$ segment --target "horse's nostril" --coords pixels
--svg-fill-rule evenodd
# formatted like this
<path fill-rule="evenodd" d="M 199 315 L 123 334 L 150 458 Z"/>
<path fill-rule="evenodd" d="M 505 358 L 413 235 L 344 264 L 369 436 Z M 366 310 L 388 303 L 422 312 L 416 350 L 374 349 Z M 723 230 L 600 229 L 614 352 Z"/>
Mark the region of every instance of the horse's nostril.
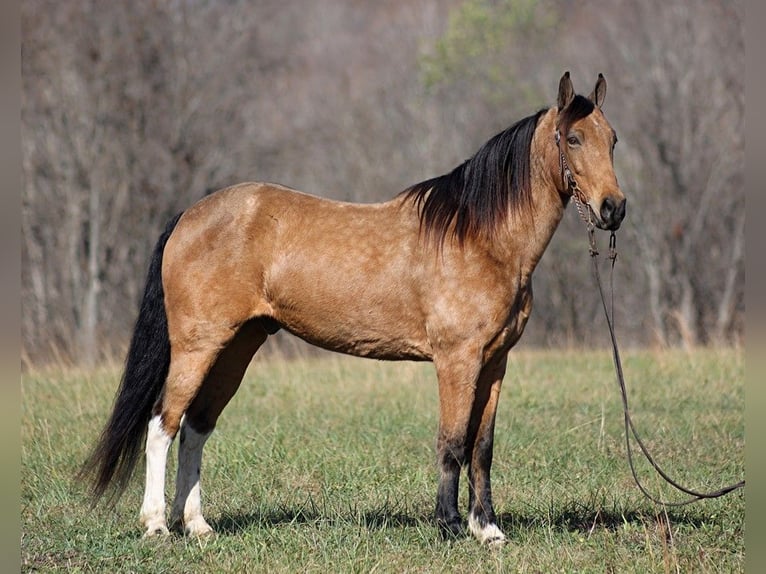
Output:
<path fill-rule="evenodd" d="M 621 222 L 623 220 L 626 214 L 626 206 L 627 200 L 623 199 L 618 208 L 617 212 L 617 216 Z"/>
<path fill-rule="evenodd" d="M 602 220 L 606 222 L 610 222 L 615 212 L 616 206 L 615 201 L 611 198 L 606 198 L 603 202 L 600 209 L 600 213 Z"/>
<path fill-rule="evenodd" d="M 612 197 L 608 197 L 603 200 L 599 212 L 601 221 L 600 226 L 605 229 L 613 230 L 613 231 L 618 229 L 625 215 L 626 207 L 626 202 L 625 197 L 617 200 Z"/>

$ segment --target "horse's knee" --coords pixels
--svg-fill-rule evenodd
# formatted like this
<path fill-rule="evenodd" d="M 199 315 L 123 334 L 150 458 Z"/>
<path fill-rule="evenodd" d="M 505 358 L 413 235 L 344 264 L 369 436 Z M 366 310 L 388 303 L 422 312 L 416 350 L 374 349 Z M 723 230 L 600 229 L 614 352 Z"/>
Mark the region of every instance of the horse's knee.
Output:
<path fill-rule="evenodd" d="M 439 431 L 437 441 L 437 453 L 439 463 L 443 465 L 456 464 L 460 467 L 465 466 L 469 461 L 470 454 L 469 433 L 470 408 L 459 409 L 453 407 L 449 412 L 442 411 Z"/>
<path fill-rule="evenodd" d="M 446 436 L 440 436 L 437 442 L 437 449 L 438 463 L 442 466 L 447 466 L 456 465 L 459 467 L 466 465 L 468 461 L 467 457 L 468 453 L 466 437 L 464 434 L 445 437 Z"/>

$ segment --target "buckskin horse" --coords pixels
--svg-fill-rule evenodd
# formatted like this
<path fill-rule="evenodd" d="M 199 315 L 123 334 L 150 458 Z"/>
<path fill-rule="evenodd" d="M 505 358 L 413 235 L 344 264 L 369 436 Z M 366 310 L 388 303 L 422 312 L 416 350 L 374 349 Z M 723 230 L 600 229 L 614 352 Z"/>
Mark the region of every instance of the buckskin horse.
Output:
<path fill-rule="evenodd" d="M 509 349 L 519 340 L 532 308 L 532 274 L 573 195 L 598 228 L 616 231 L 624 217 L 626 201 L 613 170 L 613 151 L 617 136 L 602 112 L 607 85 L 601 73 L 590 96 L 575 95 L 568 71 L 560 79 L 557 105 L 528 116 L 486 142 L 472 157 L 448 173 L 412 186 L 385 203 L 359 204 L 333 201 L 272 184 L 247 182 L 210 194 L 170 221 L 153 251 L 145 290 L 111 417 L 82 472 L 91 476 L 94 497 L 123 492 L 132 474 L 145 436 L 146 480 L 140 519 L 148 536 L 167 533 L 164 484 L 168 448 L 180 430 L 176 492 L 170 516 L 170 526 L 197 537 L 213 531 L 201 513 L 200 474 L 203 448 L 222 411 L 237 390 L 249 362 L 270 334 L 283 329 L 319 347 L 343 353 L 386 360 L 432 361 L 437 373 L 440 414 L 436 447 L 439 472 L 435 518 L 444 537 L 460 536 L 464 527 L 458 508 L 458 486 L 462 467 L 468 468 L 468 529 L 481 543 L 500 544 L 506 538 L 495 522 L 490 483 L 495 417 Z"/>

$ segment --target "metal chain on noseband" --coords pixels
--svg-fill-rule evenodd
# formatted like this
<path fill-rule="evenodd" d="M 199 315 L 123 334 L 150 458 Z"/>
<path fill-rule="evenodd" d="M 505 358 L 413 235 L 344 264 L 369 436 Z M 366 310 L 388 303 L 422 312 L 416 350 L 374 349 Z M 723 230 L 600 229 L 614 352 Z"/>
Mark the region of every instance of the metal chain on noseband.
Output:
<path fill-rule="evenodd" d="M 614 327 L 614 269 L 617 257 L 615 231 L 610 232 L 608 258 L 611 262 L 610 273 L 610 305 L 608 309 L 599 271 L 597 258 L 598 252 L 595 239 L 595 226 L 592 219 L 592 213 L 581 190 L 577 184 L 567 162 L 560 145 L 560 134 L 557 129 L 555 139 L 559 150 L 562 182 L 572 194 L 579 214 L 585 224 L 589 242 L 589 249 L 593 265 L 593 271 L 599 291 L 612 345 L 613 357 L 617 380 L 620 390 L 624 415 L 626 448 L 629 465 L 633 479 L 640 491 L 654 503 L 673 507 L 684 506 L 703 499 L 717 498 L 745 486 L 744 480 L 712 492 L 698 492 L 683 486 L 674 480 L 657 464 L 640 437 L 633 423 L 629 408 L 626 387 Z M 673 487 L 692 498 L 679 502 L 667 502 L 653 495 L 643 486 L 636 472 L 630 438 L 631 434 L 649 463 L 662 478 Z"/>

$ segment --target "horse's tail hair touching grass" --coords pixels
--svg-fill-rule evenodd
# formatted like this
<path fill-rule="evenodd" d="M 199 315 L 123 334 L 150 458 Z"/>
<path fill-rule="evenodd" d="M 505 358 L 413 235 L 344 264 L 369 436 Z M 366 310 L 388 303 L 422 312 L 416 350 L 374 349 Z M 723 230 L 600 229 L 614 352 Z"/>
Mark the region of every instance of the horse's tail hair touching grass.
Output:
<path fill-rule="evenodd" d="M 108 490 L 112 490 L 112 498 L 118 497 L 125 490 L 132 475 L 142 447 L 153 408 L 162 391 L 168 372 L 170 360 L 170 345 L 161 273 L 164 248 L 181 215 L 178 214 L 170 220 L 156 245 L 151 259 L 144 293 L 128 352 L 123 373 L 111 416 L 102 433 L 96 446 L 80 470 L 79 478 L 91 480 L 94 502 L 101 498 Z"/>

